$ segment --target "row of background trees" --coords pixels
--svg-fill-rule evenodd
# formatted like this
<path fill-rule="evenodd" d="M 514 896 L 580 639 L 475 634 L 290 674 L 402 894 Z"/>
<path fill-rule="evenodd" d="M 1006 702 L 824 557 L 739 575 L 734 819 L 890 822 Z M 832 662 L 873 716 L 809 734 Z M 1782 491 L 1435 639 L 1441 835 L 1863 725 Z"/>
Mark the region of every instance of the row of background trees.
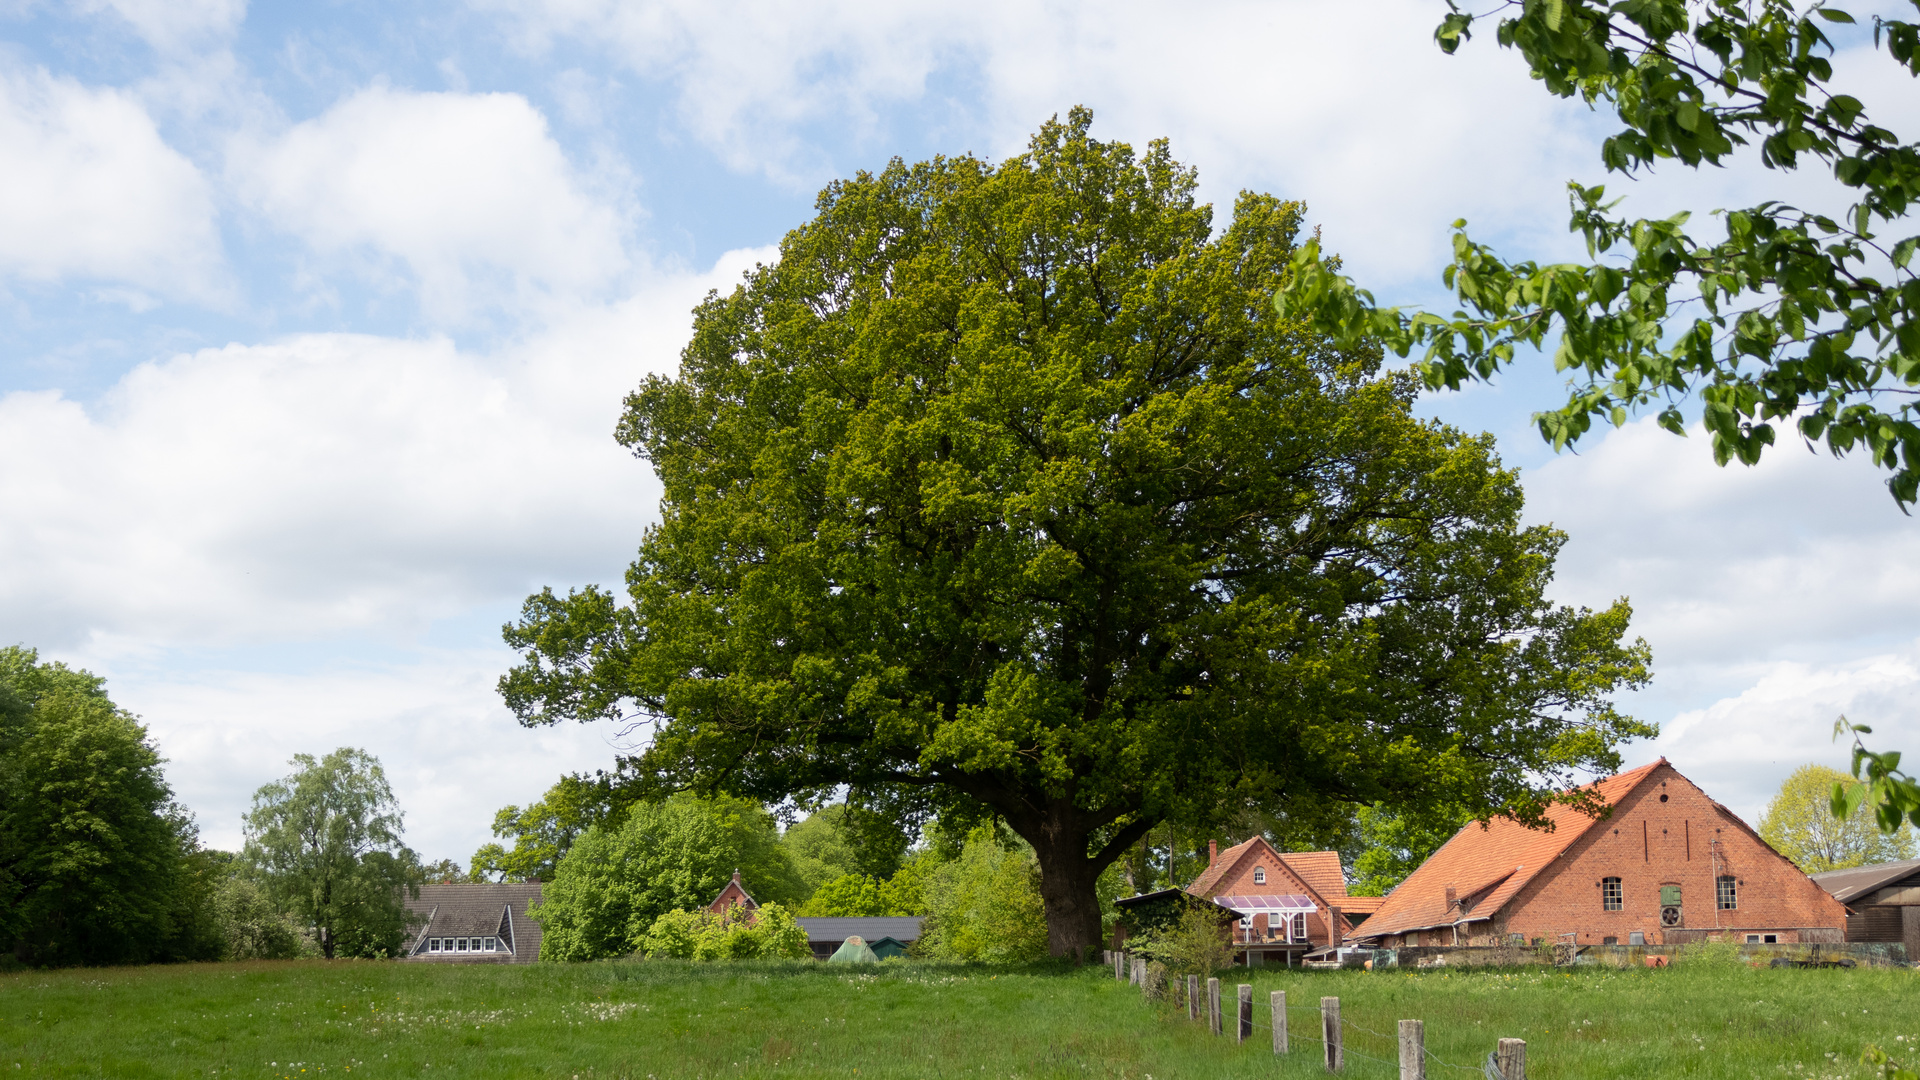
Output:
<path fill-rule="evenodd" d="M 501 809 L 493 825 L 501 842 L 482 846 L 466 869 L 449 859 L 426 865 L 401 840 L 402 815 L 379 762 L 359 749 L 294 758 L 292 774 L 257 791 L 239 854 L 202 848 L 191 816 L 171 798 L 158 755 L 137 719 L 112 703 L 100 678 L 16 647 L 0 649 L 0 953 L 21 964 L 60 965 L 395 954 L 411 930 L 403 900 L 424 881 L 545 881 L 545 959 L 578 960 L 645 952 L 674 955 L 783 955 L 794 950 L 791 916 L 928 915 L 922 951 L 948 960 L 1017 961 L 1047 955 L 1046 923 L 1034 851 L 1001 825 L 931 820 L 913 836 L 901 823 L 844 803 L 825 805 L 783 829 L 767 806 L 741 797 L 681 794 L 657 801 L 635 800 L 630 761 L 611 774 L 563 777 L 534 805 Z M 1337 849 L 1352 870 L 1355 894 L 1380 894 L 1399 882 L 1468 819 L 1465 809 L 1420 817 L 1373 808 L 1288 816 L 1246 807 L 1226 831 L 1228 836 L 1264 835 L 1284 850 Z M 1760 820 L 1761 835 L 1810 873 L 1916 855 L 1913 829 L 1882 833 L 1866 806 L 1842 820 L 1825 803 L 1839 771 L 1808 764 L 1789 777 Z M 1104 930 L 1111 930 L 1115 898 L 1189 883 L 1204 867 L 1213 833 L 1167 825 L 1151 831 L 1103 872 L 1097 886 Z M 754 896 L 776 911 L 767 928 L 702 927 L 695 916 L 737 870 Z"/>
<path fill-rule="evenodd" d="M 43 662 L 31 647 L 0 647 L 0 964 L 59 966 L 232 959 L 390 955 L 402 946 L 409 928 L 403 899 L 429 872 L 401 839 L 401 814 L 378 761 L 360 750 L 340 749 L 322 759 L 298 755 L 290 776 L 260 788 L 245 819 L 246 846 L 238 853 L 205 848 L 191 814 L 175 800 L 162 771 L 163 760 L 137 717 L 113 703 L 100 676 L 56 662 Z"/>

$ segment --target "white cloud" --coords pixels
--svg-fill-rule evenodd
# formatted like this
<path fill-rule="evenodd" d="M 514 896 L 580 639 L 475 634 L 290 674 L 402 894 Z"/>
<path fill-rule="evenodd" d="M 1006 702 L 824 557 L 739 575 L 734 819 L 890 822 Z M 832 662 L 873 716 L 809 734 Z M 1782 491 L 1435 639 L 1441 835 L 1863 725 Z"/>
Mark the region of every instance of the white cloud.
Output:
<path fill-rule="evenodd" d="M 514 657 L 502 649 L 421 655 L 406 662 L 372 665 L 339 664 L 300 674 L 223 670 L 211 666 L 188 672 L 136 669 L 120 675 L 108 664 L 110 694 L 140 713 L 167 762 L 166 775 L 178 798 L 196 813 L 207 845 L 233 851 L 241 844 L 241 818 L 255 789 L 290 772 L 289 759 L 295 753 L 322 755 L 342 746 L 361 747 L 381 759 L 406 819 L 406 841 L 428 859 L 451 857 L 465 864 L 476 848 L 492 839 L 489 830 L 496 809 L 533 802 L 561 773 L 608 767 L 615 752 L 600 728 L 570 725 L 530 730 L 519 727 L 494 693 L 494 682 Z"/>
<path fill-rule="evenodd" d="M 1629 425 L 1525 475 L 1530 520 L 1550 522 L 1569 533 L 1554 591 L 1564 601 L 1599 607 L 1624 594 L 1634 605 L 1633 633 L 1645 636 L 1655 655 L 1653 686 L 1625 702 L 1628 712 L 1663 725 L 1659 740 L 1629 751 L 1629 765 L 1662 754 L 1751 822 L 1790 770 L 1811 760 L 1845 768 L 1846 750 L 1829 741 L 1833 720 L 1842 713 L 1877 727 L 1876 746 L 1898 749 L 1920 746 L 1920 654 L 1913 614 L 1920 604 L 1920 523 L 1898 511 L 1872 465 L 1859 456 L 1838 460 L 1791 440 L 1767 453 L 1759 467 L 1714 466 L 1702 431 L 1683 439 L 1659 430 L 1649 418 Z"/>
<path fill-rule="evenodd" d="M 1750 688 L 1705 707 L 1674 716 L 1652 748 L 1755 825 L 1766 804 L 1793 769 L 1812 761 L 1845 771 L 1849 766 L 1849 743 L 1832 740 L 1833 721 L 1840 715 L 1875 729 L 1862 740 L 1872 749 L 1914 751 L 1920 744 L 1920 642 L 1893 652 L 1835 664 L 1770 663 Z"/>
<path fill-rule="evenodd" d="M 91 13 L 110 11 L 123 20 L 158 52 L 172 53 L 223 41 L 233 33 L 245 16 L 247 0 L 78 0 L 76 7 Z"/>
<path fill-rule="evenodd" d="M 255 787 L 285 773 L 290 754 L 361 745 L 383 759 L 408 818 L 410 843 L 428 857 L 469 858 L 499 806 L 536 799 L 561 772 L 607 766 L 613 754 L 605 728 L 519 729 L 493 690 L 513 654 L 488 638 L 506 613 L 535 588 L 595 582 L 616 587 L 658 499 L 657 481 L 610 438 L 623 395 L 647 373 L 673 370 L 697 301 L 772 251 L 734 251 L 707 273 L 655 277 L 624 303 L 576 310 L 535 337 L 486 356 L 463 353 L 447 340 L 405 341 L 336 333 L 207 350 L 138 366 L 92 407 L 50 391 L 0 396 L 0 642 L 23 642 L 107 676 L 116 701 L 144 717 L 169 761 L 168 777 L 216 847 L 239 843 L 238 817 Z M 434 620 L 450 621 L 462 648 L 419 646 Z"/>
<path fill-rule="evenodd" d="M 41 71 L 0 73 L 0 238 L 0 274 L 41 282 L 75 278 L 121 282 L 167 297 L 219 302 L 223 294 L 222 259 L 212 198 L 202 176 L 192 163 L 165 143 L 139 99 L 118 90 L 91 87 Z"/>
<path fill-rule="evenodd" d="M 346 98 L 322 115 L 265 141 L 244 140 L 236 144 L 228 167 L 236 188 L 274 227 L 296 235 L 323 254 L 370 253 L 402 263 L 420 285 L 426 310 L 444 319 L 467 316 L 484 300 L 526 305 L 548 296 L 597 297 L 630 265 L 623 246 L 630 219 L 618 195 L 596 190 L 622 178 L 595 178 L 575 169 L 549 133 L 545 118 L 516 94 L 412 93 L 376 86 Z"/>
<path fill-rule="evenodd" d="M 755 253 L 731 255 L 709 274 L 662 277 L 622 305 L 580 310 L 541 335 L 492 355 L 465 354 L 447 340 L 406 341 L 345 334 L 299 336 L 271 344 L 227 346 L 140 365 L 89 408 L 54 392 L 15 392 L 0 400 L 0 639 L 109 656 L 120 650 L 318 640 L 347 631 L 401 637 L 478 605 L 512 603 L 540 584 L 595 580 L 616 584 L 658 496 L 652 474 L 610 438 L 623 395 L 648 371 L 671 370 L 690 329 L 689 309 L 710 286 L 730 284 Z"/>
<path fill-rule="evenodd" d="M 920 138 L 930 124 L 944 132 L 942 150 L 1000 155 L 1018 152 L 1037 123 L 1078 103 L 1094 107 L 1103 136 L 1136 143 L 1169 135 L 1179 158 L 1200 167 L 1207 196 L 1226 205 L 1242 186 L 1307 199 L 1354 270 L 1395 281 L 1436 276 L 1451 219 L 1472 217 L 1483 234 L 1545 236 L 1563 245 L 1566 178 L 1599 171 L 1586 109 L 1555 100 L 1531 83 L 1516 56 L 1480 40 L 1464 55 L 1448 59 L 1431 42 L 1435 8 L 1424 0 L 1338 5 L 1231 0 L 1171 7 L 1132 0 L 1115 5 L 1046 5 L 997 0 L 902 5 L 843 0 L 719 7 L 682 0 L 473 0 L 479 7 L 508 10 L 526 48 L 548 48 L 557 37 L 605 49 L 632 72 L 673 86 L 680 123 L 734 166 L 798 185 L 818 184 L 853 164 L 829 160 L 825 147 L 851 141 L 861 163 L 895 149 L 879 136 Z M 889 125 L 889 111 L 910 106 L 907 120 Z"/>
<path fill-rule="evenodd" d="M 1725 668 L 1783 660 L 1832 660 L 1878 649 L 1913 632 L 1912 612 L 1920 607 L 1920 523 L 1900 513 L 1881 483 L 1882 475 L 1861 454 L 1838 460 L 1787 436 L 1753 468 L 1713 465 L 1706 436 L 1697 429 L 1685 439 L 1660 431 L 1649 417 L 1608 433 L 1578 454 L 1561 456 L 1526 476 L 1530 519 L 1554 522 L 1572 537 L 1561 562 L 1558 592 L 1594 606 L 1624 594 L 1634 600 L 1636 629 L 1649 638 L 1658 666 Z"/>

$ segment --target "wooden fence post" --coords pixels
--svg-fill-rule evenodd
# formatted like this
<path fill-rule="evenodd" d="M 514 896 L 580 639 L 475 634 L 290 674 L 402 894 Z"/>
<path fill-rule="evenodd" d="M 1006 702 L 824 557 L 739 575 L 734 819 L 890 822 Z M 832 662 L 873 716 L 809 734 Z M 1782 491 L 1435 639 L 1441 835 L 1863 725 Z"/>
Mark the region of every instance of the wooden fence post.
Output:
<path fill-rule="evenodd" d="M 1329 1072 L 1337 1072 L 1343 1068 L 1342 1026 L 1340 1019 L 1339 998 L 1331 996 L 1321 998 L 1321 1013 L 1325 1068 Z"/>
<path fill-rule="evenodd" d="M 1399 1070 L 1400 1080 L 1426 1080 L 1424 1044 L 1424 1026 L 1421 1020 L 1401 1020 L 1398 1025 L 1399 1047 Z"/>
<path fill-rule="evenodd" d="M 1504 1080 L 1525 1080 L 1526 1070 L 1526 1045 L 1523 1039 L 1501 1038 L 1498 1043 L 1496 1062 Z"/>
<path fill-rule="evenodd" d="M 1218 978 L 1209 978 L 1207 984 L 1207 1002 L 1210 1033 L 1216 1035 L 1222 1034 L 1222 1027 L 1220 1001 L 1220 983 Z"/>
<path fill-rule="evenodd" d="M 1197 1020 L 1199 1016 L 1199 991 L 1197 975 L 1190 974 L 1186 979 L 1187 1010 L 1189 1020 Z"/>
<path fill-rule="evenodd" d="M 1252 995 L 1253 987 L 1249 984 L 1239 984 L 1237 988 L 1236 1043 L 1243 1043 L 1252 1037 L 1253 1026 Z"/>
<path fill-rule="evenodd" d="M 1286 1004 L 1286 994 L 1282 991 L 1272 991 L 1270 996 L 1272 1015 L 1273 1049 L 1276 1054 L 1289 1054 Z"/>

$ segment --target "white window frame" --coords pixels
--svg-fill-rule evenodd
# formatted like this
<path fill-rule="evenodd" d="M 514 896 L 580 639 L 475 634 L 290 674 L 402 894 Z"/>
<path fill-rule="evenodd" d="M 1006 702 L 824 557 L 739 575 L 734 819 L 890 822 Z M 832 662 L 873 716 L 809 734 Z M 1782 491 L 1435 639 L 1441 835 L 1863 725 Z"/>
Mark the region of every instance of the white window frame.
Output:
<path fill-rule="evenodd" d="M 1296 912 L 1289 921 L 1288 928 L 1288 940 L 1292 942 L 1305 941 L 1307 937 L 1306 926 L 1306 912 Z"/>
<path fill-rule="evenodd" d="M 1267 883 L 1266 871 L 1264 867 L 1256 867 L 1253 872 L 1253 883 L 1257 885 L 1263 885 Z"/>
<path fill-rule="evenodd" d="M 441 951 L 441 939 L 437 938 L 428 939 L 428 952 L 433 953 Z"/>

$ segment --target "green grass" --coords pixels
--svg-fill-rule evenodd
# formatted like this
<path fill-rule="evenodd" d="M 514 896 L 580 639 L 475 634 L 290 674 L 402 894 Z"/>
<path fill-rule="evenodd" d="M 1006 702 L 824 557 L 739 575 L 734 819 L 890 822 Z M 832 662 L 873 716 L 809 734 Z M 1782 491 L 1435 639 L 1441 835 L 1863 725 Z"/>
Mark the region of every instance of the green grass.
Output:
<path fill-rule="evenodd" d="M 504 967 L 295 962 L 19 973 L 0 976 L 0 1078 L 49 1076 L 317 1078 L 321 1076 L 422 1077 L 902 1077 L 1324 1077 L 1314 1043 L 1319 997 L 1339 995 L 1348 1022 L 1349 1077 L 1395 1077 L 1394 1049 L 1390 1034 L 1400 1018 L 1424 1019 L 1428 1048 L 1446 1063 L 1477 1067 L 1500 1036 L 1526 1038 L 1533 1080 L 1669 1077 L 1866 1077 L 1858 1052 L 1868 1042 L 1920 1059 L 1920 973 L 1912 970 L 1768 970 L 1699 966 L 1649 971 L 1251 972 L 1260 1027 L 1249 1046 L 1210 1036 L 1169 1005 L 1144 1003 L 1137 991 L 1098 971 L 1017 970 L 897 963 L 861 970 L 809 963 L 713 965 L 627 963 Z M 1268 990 L 1287 990 L 1297 1039 L 1292 1056 L 1275 1058 L 1266 1027 Z M 1469 1080 L 1478 1074 L 1433 1065 L 1428 1075 Z M 1224 998 L 1248 972 L 1228 972 Z"/>

